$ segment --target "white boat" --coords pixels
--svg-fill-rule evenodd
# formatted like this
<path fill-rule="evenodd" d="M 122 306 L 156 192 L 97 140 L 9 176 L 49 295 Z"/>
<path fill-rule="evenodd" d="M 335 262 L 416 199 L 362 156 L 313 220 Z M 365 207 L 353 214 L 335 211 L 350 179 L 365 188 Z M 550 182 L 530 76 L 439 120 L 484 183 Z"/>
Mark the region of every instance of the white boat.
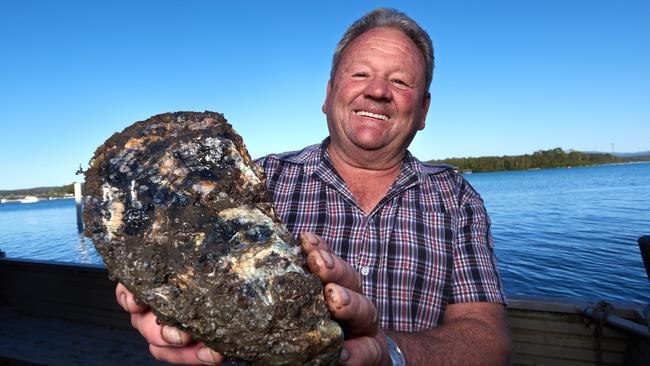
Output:
<path fill-rule="evenodd" d="M 22 199 L 20 199 L 20 202 L 23 203 L 32 203 L 37 202 L 39 201 L 38 197 L 34 196 L 26 196 Z"/>

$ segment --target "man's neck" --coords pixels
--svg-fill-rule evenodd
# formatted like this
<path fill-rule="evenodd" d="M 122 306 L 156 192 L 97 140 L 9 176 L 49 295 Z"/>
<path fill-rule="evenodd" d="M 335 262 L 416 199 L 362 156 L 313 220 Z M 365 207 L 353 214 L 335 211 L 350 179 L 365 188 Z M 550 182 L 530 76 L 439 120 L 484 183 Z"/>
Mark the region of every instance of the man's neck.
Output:
<path fill-rule="evenodd" d="M 364 160 L 350 158 L 335 147 L 330 144 L 327 148 L 334 167 L 347 185 L 355 199 L 366 215 L 369 214 L 386 194 L 399 175 L 401 164 L 403 157 L 399 159 L 394 158 L 390 160 L 380 158 L 368 161 L 369 156 L 360 156 Z"/>
<path fill-rule="evenodd" d="M 399 168 L 406 153 L 406 148 L 397 150 L 393 147 L 387 147 L 375 150 L 367 150 L 354 146 L 341 146 L 335 144 L 331 139 L 327 145 L 328 152 L 332 158 L 337 160 L 338 163 L 360 170 L 375 171 L 379 172 L 384 171 L 391 171 Z"/>

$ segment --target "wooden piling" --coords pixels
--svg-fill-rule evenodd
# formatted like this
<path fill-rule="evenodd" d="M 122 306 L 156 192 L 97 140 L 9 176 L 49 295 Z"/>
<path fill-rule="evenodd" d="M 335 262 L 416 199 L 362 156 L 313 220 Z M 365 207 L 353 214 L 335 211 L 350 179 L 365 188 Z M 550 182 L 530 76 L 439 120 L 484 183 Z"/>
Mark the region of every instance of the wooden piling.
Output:
<path fill-rule="evenodd" d="M 76 209 L 77 223 L 78 232 L 81 233 L 83 232 L 82 208 L 82 183 L 76 182 L 74 182 L 74 189 Z"/>

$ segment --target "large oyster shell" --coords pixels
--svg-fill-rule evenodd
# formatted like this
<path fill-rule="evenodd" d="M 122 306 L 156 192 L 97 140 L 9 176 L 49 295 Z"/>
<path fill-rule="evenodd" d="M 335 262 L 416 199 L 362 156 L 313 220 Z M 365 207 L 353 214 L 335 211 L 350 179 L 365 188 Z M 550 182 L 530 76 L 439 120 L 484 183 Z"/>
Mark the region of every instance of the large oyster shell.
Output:
<path fill-rule="evenodd" d="M 274 214 L 272 204 L 266 193 L 263 171 L 252 162 L 240 137 L 219 113 L 178 112 L 158 115 L 137 123 L 114 135 L 98 148 L 86 173 L 84 219 L 86 235 L 91 237 L 112 277 L 120 281 L 142 302 L 150 306 L 162 322 L 180 327 L 230 360 L 242 360 L 261 365 L 329 365 L 337 362 L 343 338 L 341 328 L 328 317 L 320 281 L 304 269 L 304 258 L 291 236 Z"/>

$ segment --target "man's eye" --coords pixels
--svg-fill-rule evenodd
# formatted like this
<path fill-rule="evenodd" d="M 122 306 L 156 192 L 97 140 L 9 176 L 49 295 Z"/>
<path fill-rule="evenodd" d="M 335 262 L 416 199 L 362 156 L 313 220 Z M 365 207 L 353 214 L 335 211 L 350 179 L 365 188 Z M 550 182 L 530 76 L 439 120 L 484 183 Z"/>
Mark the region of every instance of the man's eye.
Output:
<path fill-rule="evenodd" d="M 367 77 L 368 75 L 367 73 L 363 72 L 358 72 L 353 74 L 353 77 Z"/>
<path fill-rule="evenodd" d="M 394 79 L 393 82 L 398 85 L 403 86 L 408 86 L 408 84 L 402 80 L 400 79 Z"/>

